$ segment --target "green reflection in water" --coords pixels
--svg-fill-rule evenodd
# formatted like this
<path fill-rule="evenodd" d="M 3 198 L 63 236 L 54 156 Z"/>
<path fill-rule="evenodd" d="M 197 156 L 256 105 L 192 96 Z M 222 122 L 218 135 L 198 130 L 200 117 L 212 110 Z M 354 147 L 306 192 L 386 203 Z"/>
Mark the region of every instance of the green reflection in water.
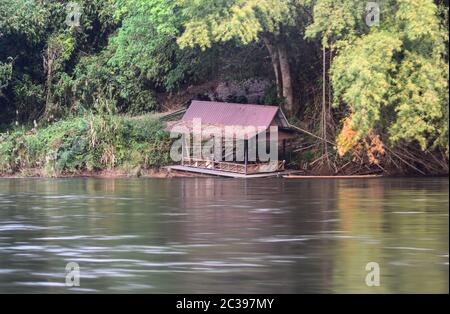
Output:
<path fill-rule="evenodd" d="M 345 183 L 340 183 L 337 194 L 337 206 L 339 214 L 339 222 L 336 227 L 343 231 L 333 245 L 333 262 L 332 291 L 342 293 L 393 293 L 412 292 L 419 293 L 448 292 L 448 184 L 433 188 L 431 182 L 431 188 L 425 188 L 419 184 L 405 187 L 395 182 L 373 180 L 366 182 L 361 186 Z M 369 262 L 377 262 L 380 266 L 381 282 L 379 287 L 368 287 L 364 280 L 367 273 L 364 266 Z"/>

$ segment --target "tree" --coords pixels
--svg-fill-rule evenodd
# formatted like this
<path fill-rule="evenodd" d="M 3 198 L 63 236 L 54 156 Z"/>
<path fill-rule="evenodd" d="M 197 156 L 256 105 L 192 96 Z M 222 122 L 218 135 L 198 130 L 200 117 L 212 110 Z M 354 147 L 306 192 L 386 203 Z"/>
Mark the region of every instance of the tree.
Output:
<path fill-rule="evenodd" d="M 314 12 L 314 23 L 309 27 L 307 35 L 311 37 L 320 34 L 323 42 L 332 46 L 337 52 L 331 71 L 335 107 L 342 103 L 347 104 L 349 111 L 348 121 L 338 139 L 338 144 L 342 153 L 352 149 L 358 141 L 373 131 L 387 136 L 391 143 L 418 143 L 423 150 L 441 147 L 448 153 L 448 53 L 446 47 L 448 43 L 447 29 L 439 15 L 439 7 L 431 0 L 413 0 L 383 1 L 380 5 L 382 19 L 379 26 L 368 27 L 359 21 L 364 21 L 365 9 L 358 0 L 341 0 L 337 3 L 330 0 L 318 0 Z M 336 6 L 340 11 L 336 15 Z"/>
<path fill-rule="evenodd" d="M 119 1 L 116 16 L 123 16 L 122 25 L 115 36 L 112 36 L 108 49 L 112 50 L 113 54 L 108 63 L 113 66 L 133 71 L 144 80 L 149 80 L 156 88 L 174 89 L 183 79 L 183 75 L 187 72 L 182 68 L 186 65 L 183 59 L 189 52 L 182 53 L 175 42 L 181 26 L 180 18 L 175 11 L 175 2 L 171 0 L 132 0 L 130 1 Z"/>
<path fill-rule="evenodd" d="M 53 97 L 53 90 L 55 78 L 60 79 L 64 64 L 72 55 L 74 48 L 75 42 L 72 36 L 60 34 L 54 34 L 49 39 L 43 55 L 44 69 L 46 72 L 46 94 L 47 92 L 44 118 L 49 119 L 58 109 Z"/>
<path fill-rule="evenodd" d="M 278 92 L 285 100 L 285 109 L 290 116 L 295 112 L 292 73 L 286 43 L 286 36 L 285 27 L 292 24 L 297 13 L 299 1 L 281 0 L 234 0 L 216 1 L 204 0 L 200 1 L 180 0 L 179 4 L 184 18 L 184 32 L 178 39 L 179 45 L 183 48 L 198 45 L 203 49 L 210 48 L 214 42 L 223 42 L 236 39 L 245 44 L 255 41 L 261 40 L 266 46 L 271 58 Z"/>
<path fill-rule="evenodd" d="M 83 54 L 90 53 L 100 50 L 105 43 L 108 33 L 112 31 L 114 27 L 111 16 L 113 0 L 77 1 L 82 9 L 81 22 L 80 27 L 69 27 L 65 22 L 67 14 L 66 5 L 72 1 L 52 0 L 48 1 L 26 0 L 13 0 L 9 1 L 0 1 L 0 62 L 4 63 L 9 59 L 14 60 L 9 83 L 2 91 L 4 97 L 0 97 L 0 101 L 7 103 L 6 112 L 18 112 L 23 120 L 46 119 L 60 109 L 66 109 L 70 102 L 68 97 L 70 76 L 76 63 Z M 45 92 L 44 97 L 32 97 L 33 93 L 40 90 Z"/>

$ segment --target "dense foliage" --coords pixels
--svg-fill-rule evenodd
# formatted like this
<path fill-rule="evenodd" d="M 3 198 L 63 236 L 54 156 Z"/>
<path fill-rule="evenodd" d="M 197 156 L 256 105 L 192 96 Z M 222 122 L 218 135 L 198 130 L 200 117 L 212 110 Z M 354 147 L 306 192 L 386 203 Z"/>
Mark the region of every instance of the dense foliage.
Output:
<path fill-rule="evenodd" d="M 131 118 L 108 115 L 96 115 L 75 118 L 59 121 L 44 129 L 27 131 L 19 129 L 0 135 L 0 173 L 8 174 L 21 173 L 25 175 L 32 170 L 42 171 L 41 175 L 50 176 L 57 176 L 61 174 L 78 174 L 84 171 L 93 171 L 118 167 L 133 175 L 139 174 L 141 170 L 160 167 L 169 164 L 169 137 L 162 129 L 161 123 L 153 117 Z"/>
<path fill-rule="evenodd" d="M 346 103 L 350 108 L 350 127 L 356 131 L 356 136 L 346 143 L 354 143 L 374 129 L 379 132 L 386 130 L 392 142 L 404 141 L 409 142 L 416 141 L 423 150 L 433 147 L 441 146 L 448 152 L 448 28 L 446 11 L 443 20 L 439 11 L 439 7 L 431 1 L 411 0 L 383 1 L 380 8 L 383 19 L 379 26 L 370 28 L 354 22 L 364 9 L 360 1 L 342 1 L 350 4 L 339 6 L 344 11 L 337 15 L 333 14 L 333 8 L 339 5 L 334 1 L 323 0 L 318 2 L 315 14 L 317 18 L 309 30 L 310 36 L 320 32 L 324 41 L 338 50 L 337 56 L 334 60 L 332 70 L 335 104 Z M 345 142 L 345 134 L 341 134 L 340 142 Z M 325 24 L 331 20 L 333 24 Z"/>
<path fill-rule="evenodd" d="M 10 134 L 0 137 L 0 172 L 16 171 L 25 167 L 45 167 L 56 138 L 51 132 L 63 132 L 61 140 L 70 150 L 82 149 L 77 137 L 86 135 L 86 120 L 98 121 L 119 114 L 126 114 L 128 118 L 110 118 L 120 125 L 130 120 L 130 116 L 164 110 L 174 99 L 211 98 L 214 93 L 205 89 L 223 82 L 243 86 L 250 78 L 270 81 L 258 102 L 281 105 L 290 119 L 332 142 L 329 153 L 345 160 L 350 154 L 360 156 L 363 149 L 378 166 L 386 152 L 401 148 L 404 164 L 426 163 L 422 155 L 448 165 L 449 146 L 448 141 L 448 5 L 440 0 L 392 0 L 378 1 L 381 12 L 378 25 L 367 25 L 367 2 L 359 0 L 66 0 L 0 0 L 0 131 L 9 130 Z M 87 152 L 67 153 L 64 145 L 58 156 L 58 172 L 105 167 L 100 156 L 87 156 Z M 74 1 L 81 8 L 79 25 L 67 22 L 73 11 Z M 247 97 L 232 94 L 222 98 L 216 95 L 214 99 L 245 102 Z M 317 158 L 321 150 L 301 153 Z M 82 155 L 83 164 L 78 165 L 71 159 Z M 118 154 L 116 160 L 125 162 Z"/>

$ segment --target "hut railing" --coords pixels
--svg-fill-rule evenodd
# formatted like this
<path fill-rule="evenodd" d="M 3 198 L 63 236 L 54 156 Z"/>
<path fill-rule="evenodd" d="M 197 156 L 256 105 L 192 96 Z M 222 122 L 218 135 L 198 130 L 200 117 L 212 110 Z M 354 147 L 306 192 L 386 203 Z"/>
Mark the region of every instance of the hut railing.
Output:
<path fill-rule="evenodd" d="M 245 164 L 229 162 L 218 161 L 188 157 L 184 157 L 183 162 L 184 165 L 187 166 L 199 168 L 224 171 L 238 173 L 247 174 L 251 174 L 273 172 L 284 170 L 285 161 L 274 161 L 254 163 L 249 163 L 246 168 Z"/>

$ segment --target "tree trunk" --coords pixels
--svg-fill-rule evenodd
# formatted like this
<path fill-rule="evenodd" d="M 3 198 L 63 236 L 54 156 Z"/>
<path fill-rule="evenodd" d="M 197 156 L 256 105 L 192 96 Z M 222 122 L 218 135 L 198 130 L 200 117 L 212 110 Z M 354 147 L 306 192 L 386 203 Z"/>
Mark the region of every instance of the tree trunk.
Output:
<path fill-rule="evenodd" d="M 282 79 L 282 86 L 283 96 L 285 99 L 285 108 L 287 116 L 292 116 L 294 113 L 294 100 L 291 74 L 289 62 L 288 58 L 287 49 L 284 43 L 278 43 L 278 50 L 280 66 L 280 70 Z"/>
<path fill-rule="evenodd" d="M 324 140 L 323 141 L 324 153 L 327 157 L 328 159 L 327 140 L 327 120 L 326 99 L 326 68 L 326 49 L 324 45 L 323 48 L 323 69 L 322 78 L 323 82 L 322 91 L 322 136 Z"/>
<path fill-rule="evenodd" d="M 53 110 L 52 97 L 52 90 L 51 92 L 53 78 L 52 73 L 53 60 L 49 59 L 47 65 L 48 63 L 48 68 L 46 86 L 46 100 L 44 116 L 47 120 Z"/>
<path fill-rule="evenodd" d="M 51 114 L 53 110 L 52 97 L 52 93 L 53 69 L 53 65 L 54 59 L 52 50 L 48 47 L 47 47 L 46 51 L 43 56 L 43 66 L 45 71 L 47 72 L 46 85 L 45 92 L 46 90 L 46 100 L 44 113 L 43 118 L 49 120 Z"/>
<path fill-rule="evenodd" d="M 281 40 L 277 40 L 269 34 L 262 36 L 262 40 L 267 48 L 270 55 L 275 76 L 276 83 L 277 87 L 277 93 L 278 97 L 284 98 L 285 102 L 284 108 L 288 116 L 292 116 L 294 113 L 294 100 L 293 91 L 292 80 L 289 62 L 288 57 L 287 49 L 285 45 Z"/>
<path fill-rule="evenodd" d="M 277 91 L 277 97 L 280 98 L 282 97 L 282 81 L 281 76 L 280 61 L 279 56 L 278 49 L 273 42 L 268 36 L 263 36 L 262 38 L 265 45 L 270 55 L 274 73 Z"/>

